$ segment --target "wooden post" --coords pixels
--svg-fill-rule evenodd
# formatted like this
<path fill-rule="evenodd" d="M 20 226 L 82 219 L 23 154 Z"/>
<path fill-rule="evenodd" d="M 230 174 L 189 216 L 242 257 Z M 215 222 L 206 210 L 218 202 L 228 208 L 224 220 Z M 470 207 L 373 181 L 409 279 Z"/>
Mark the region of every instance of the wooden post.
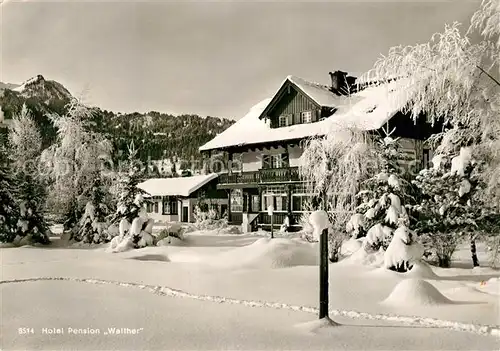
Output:
<path fill-rule="evenodd" d="M 320 283 L 319 290 L 319 319 L 330 317 L 328 312 L 329 304 L 329 280 L 328 245 L 328 229 L 324 229 L 321 234 L 320 239 L 320 266 L 319 279 Z M 323 206 L 325 212 L 327 209 L 327 200 L 326 192 L 323 193 Z"/>
<path fill-rule="evenodd" d="M 272 214 L 271 214 L 271 239 L 275 238 L 274 237 L 274 227 L 273 229 L 274 225 L 273 226 L 274 222 L 273 224 L 274 215 Z"/>
<path fill-rule="evenodd" d="M 271 220 L 271 239 L 275 238 L 274 237 L 274 207 L 271 205 L 270 205 L 267 210 Z"/>

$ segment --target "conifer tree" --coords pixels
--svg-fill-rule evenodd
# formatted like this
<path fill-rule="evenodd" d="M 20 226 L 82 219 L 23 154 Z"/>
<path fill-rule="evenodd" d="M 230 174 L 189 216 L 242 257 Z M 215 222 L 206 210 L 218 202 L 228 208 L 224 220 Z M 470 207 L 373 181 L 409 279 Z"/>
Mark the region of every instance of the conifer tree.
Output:
<path fill-rule="evenodd" d="M 16 236 L 19 213 L 19 209 L 15 201 L 13 193 L 14 183 L 10 168 L 8 166 L 7 152 L 4 146 L 0 143 L 0 242 L 12 242 Z"/>
<path fill-rule="evenodd" d="M 421 193 L 422 202 L 415 207 L 419 217 L 417 230 L 424 234 L 437 257 L 439 266 L 444 267 L 450 267 L 451 257 L 458 244 L 469 238 L 471 247 L 471 255 L 473 266 L 479 266 L 475 243 L 477 235 L 485 230 L 492 230 L 491 224 L 496 222 L 490 219 L 497 217 L 498 210 L 485 202 L 485 186 L 482 176 L 485 163 L 474 158 L 473 147 L 461 147 L 459 143 L 453 147 L 445 142 L 440 145 L 439 152 L 432 158 L 433 167 L 421 171 L 414 181 Z M 459 131 L 457 127 L 455 131 L 448 131 L 445 135 L 456 134 L 463 134 L 464 130 Z"/>
<path fill-rule="evenodd" d="M 112 239 L 110 245 L 111 252 L 119 252 L 133 248 L 142 247 L 154 244 L 154 238 L 152 235 L 152 231 L 154 220 L 147 217 L 143 196 L 145 192 L 137 186 L 142 179 L 143 171 L 141 164 L 136 157 L 137 153 L 133 143 L 129 147 L 129 155 L 128 159 L 127 172 L 122 173 L 119 182 L 119 198 L 116 212 L 111 222 L 117 222 L 119 219 L 119 230 L 120 234 Z"/>
<path fill-rule="evenodd" d="M 93 182 L 92 188 L 90 189 L 89 200 L 86 205 L 84 213 L 72 232 L 72 239 L 86 243 L 101 243 L 109 241 L 110 239 L 107 232 L 107 224 L 105 219 L 108 211 L 105 201 L 106 196 L 101 179 L 99 174 L 97 174 Z"/>
<path fill-rule="evenodd" d="M 392 238 L 393 232 L 400 226 L 409 226 L 410 218 L 405 204 L 411 199 L 409 185 L 401 176 L 400 167 L 400 162 L 405 159 L 400 149 L 398 139 L 393 139 L 385 129 L 386 136 L 380 139 L 373 150 L 377 162 L 373 170 L 374 175 L 362 183 L 356 197 L 360 203 L 356 209 L 356 213 L 351 218 L 346 229 L 355 238 L 366 236 L 365 247 L 366 251 L 377 251 L 381 248 L 386 250 Z"/>
<path fill-rule="evenodd" d="M 23 105 L 20 115 L 14 117 L 9 131 L 10 157 L 12 161 L 11 166 L 15 173 L 14 177 L 16 184 L 15 198 L 19 207 L 19 213 L 17 233 L 21 239 L 23 237 L 26 243 L 31 243 L 35 242 L 45 244 L 49 243 L 48 232 L 49 234 L 49 228 L 44 216 L 46 197 L 45 185 L 38 173 L 38 163 L 41 151 L 42 143 L 42 138 L 35 121 L 31 117 L 26 105 Z"/>
<path fill-rule="evenodd" d="M 129 153 L 127 165 L 127 171 L 120 174 L 119 183 L 119 195 L 117 212 L 114 217 L 113 221 L 125 218 L 131 223 L 139 214 L 142 202 L 137 200 L 145 193 L 136 186 L 142 181 L 143 175 L 143 171 L 141 168 L 140 162 L 137 157 L 137 150 L 132 142 L 128 149 Z"/>

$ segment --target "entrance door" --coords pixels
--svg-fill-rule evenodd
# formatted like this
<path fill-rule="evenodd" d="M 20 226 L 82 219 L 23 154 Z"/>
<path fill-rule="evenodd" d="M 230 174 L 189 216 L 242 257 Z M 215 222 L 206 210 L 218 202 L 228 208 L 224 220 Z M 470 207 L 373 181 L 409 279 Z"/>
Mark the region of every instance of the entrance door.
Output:
<path fill-rule="evenodd" d="M 184 222 L 188 222 L 188 214 L 189 210 L 188 206 L 183 206 L 182 209 L 182 216 L 181 221 Z"/>
<path fill-rule="evenodd" d="M 223 215 L 228 215 L 227 210 L 228 212 L 228 206 L 225 204 L 221 204 L 221 208 L 220 215 L 221 213 L 221 218 L 225 216 Z"/>

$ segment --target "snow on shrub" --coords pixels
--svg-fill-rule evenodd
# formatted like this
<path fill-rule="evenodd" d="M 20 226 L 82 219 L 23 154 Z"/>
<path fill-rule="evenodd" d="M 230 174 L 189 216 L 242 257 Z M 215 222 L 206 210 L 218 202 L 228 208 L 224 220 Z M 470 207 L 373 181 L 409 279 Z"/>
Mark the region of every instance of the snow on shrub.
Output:
<path fill-rule="evenodd" d="M 193 214 L 195 221 L 193 225 L 196 230 L 207 230 L 222 229 L 227 227 L 228 225 L 227 217 L 219 218 L 217 211 L 211 208 L 209 210 L 207 206 L 203 206 L 199 204 L 195 206 Z"/>
<path fill-rule="evenodd" d="M 421 245 L 414 241 L 412 233 L 405 227 L 401 225 L 394 233 L 394 235 L 384 255 L 384 267 L 387 269 L 393 270 L 397 272 L 406 272 L 412 269 L 414 264 L 421 259 L 423 252 L 423 248 Z"/>
<path fill-rule="evenodd" d="M 156 236 L 156 241 L 158 242 L 163 241 L 167 243 L 171 243 L 173 238 L 177 240 L 182 241 L 184 240 L 184 231 L 181 225 L 177 223 L 173 223 L 166 228 L 161 230 Z"/>

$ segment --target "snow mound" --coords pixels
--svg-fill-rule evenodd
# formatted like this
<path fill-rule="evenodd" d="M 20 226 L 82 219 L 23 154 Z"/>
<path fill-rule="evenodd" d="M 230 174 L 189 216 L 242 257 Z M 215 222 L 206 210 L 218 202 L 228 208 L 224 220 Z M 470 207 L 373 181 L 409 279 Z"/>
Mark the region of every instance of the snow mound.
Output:
<path fill-rule="evenodd" d="M 384 260 L 384 252 L 382 249 L 378 251 L 373 252 L 369 252 L 363 247 L 359 248 L 359 249 L 343 260 L 339 262 L 340 264 L 351 265 L 361 265 L 366 266 L 379 267 L 383 264 Z"/>
<path fill-rule="evenodd" d="M 211 258 L 209 263 L 218 266 L 229 268 L 282 268 L 296 266 L 318 265 L 318 254 L 317 245 L 309 243 L 296 239 L 276 238 L 272 239 L 268 238 L 262 238 L 249 245 L 240 247 L 224 252 L 217 256 Z"/>
<path fill-rule="evenodd" d="M 391 293 L 382 303 L 388 305 L 408 307 L 409 306 L 428 306 L 444 304 L 452 304 L 453 302 L 442 294 L 440 291 L 427 281 L 419 279 L 406 279 L 397 284 Z"/>
<path fill-rule="evenodd" d="M 304 332 L 310 333 L 314 333 L 320 330 L 325 328 L 336 327 L 340 325 L 331 319 L 327 317 L 307 322 L 298 324 L 295 327 L 299 329 Z"/>
<path fill-rule="evenodd" d="M 341 255 L 345 256 L 349 256 L 356 252 L 362 247 L 363 243 L 363 238 L 359 239 L 357 239 L 351 238 L 351 239 L 344 241 L 341 247 L 340 251 Z"/>

